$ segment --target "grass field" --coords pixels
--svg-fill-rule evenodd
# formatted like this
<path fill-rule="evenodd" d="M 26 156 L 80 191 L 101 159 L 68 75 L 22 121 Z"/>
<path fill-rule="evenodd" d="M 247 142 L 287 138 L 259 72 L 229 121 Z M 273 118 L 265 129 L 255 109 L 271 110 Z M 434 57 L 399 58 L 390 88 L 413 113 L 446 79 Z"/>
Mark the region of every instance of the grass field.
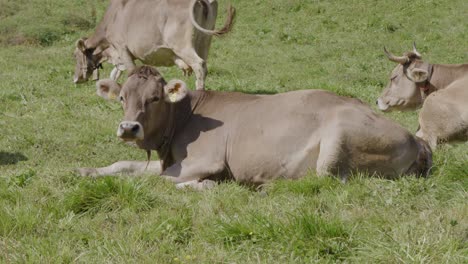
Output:
<path fill-rule="evenodd" d="M 74 64 L 72 53 L 76 39 L 90 34 L 104 11 L 107 1 L 76 0 L 0 0 L 0 190 L 0 263 L 314 263 L 468 263 L 468 143 L 441 146 L 434 154 L 433 175 L 427 179 L 411 177 L 390 181 L 358 175 L 345 185 L 332 178 L 321 178 L 311 175 L 297 181 L 277 181 L 269 185 L 264 192 L 256 192 L 234 183 L 224 183 L 209 191 L 176 190 L 173 185 L 153 176 L 91 179 L 75 177 L 72 169 L 80 167 L 104 166 L 119 160 L 145 160 L 145 152 L 120 143 L 114 133 L 122 115 L 120 105 L 103 101 L 95 95 L 94 82 L 76 86 L 72 83 Z M 346 96 L 358 97 L 373 106 L 395 64 L 387 60 L 383 52 L 384 45 L 397 54 L 410 49 L 414 40 L 426 60 L 435 63 L 468 63 L 468 2 L 464 0 L 441 1 L 431 0 L 398 1 L 352 0 L 348 1 L 232 0 L 239 14 L 234 31 L 223 39 L 213 39 L 208 65 L 207 89 L 218 90 L 273 93 L 299 89 L 327 89 Z M 417 112 L 394 112 L 386 115 L 412 131 L 417 127 Z M 194 78 L 184 78 L 176 68 L 160 68 L 166 79 L 181 78 L 194 88 Z M 223 23 L 225 0 L 220 5 L 219 24 Z"/>

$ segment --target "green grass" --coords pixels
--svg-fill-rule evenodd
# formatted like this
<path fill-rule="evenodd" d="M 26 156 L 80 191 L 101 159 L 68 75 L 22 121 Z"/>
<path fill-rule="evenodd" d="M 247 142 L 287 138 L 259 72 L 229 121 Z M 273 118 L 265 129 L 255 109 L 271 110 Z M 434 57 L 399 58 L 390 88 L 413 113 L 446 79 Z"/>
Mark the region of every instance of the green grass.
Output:
<path fill-rule="evenodd" d="M 346 185 L 332 178 L 321 178 L 311 175 L 297 181 L 276 181 L 257 192 L 234 183 L 224 183 L 207 192 L 176 190 L 173 185 L 154 176 L 90 179 L 73 176 L 73 169 L 80 167 L 104 166 L 119 160 L 145 160 L 144 152 L 121 143 L 115 136 L 115 130 L 122 115 L 119 105 L 103 101 L 96 96 L 93 82 L 78 86 L 72 84 L 74 62 L 71 56 L 76 38 L 90 34 L 104 11 L 107 1 L 24 1 L 0 0 L 0 188 L 0 263 L 283 263 L 343 262 L 352 263 L 466 263 L 468 259 L 468 143 L 441 146 L 434 154 L 433 175 L 427 179 L 409 177 L 392 181 L 357 175 Z M 373 106 L 394 65 L 384 57 L 383 46 L 398 54 L 410 49 L 413 39 L 426 60 L 435 63 L 468 63 L 466 13 L 468 2 L 460 0 L 448 1 L 417 0 L 413 1 L 235 1 L 238 15 L 234 31 L 223 39 L 213 39 L 208 65 L 207 89 L 216 90 L 273 93 L 299 89 L 326 89 L 342 95 L 360 98 Z M 385 115 L 412 131 L 417 128 L 417 112 L 396 112 Z M 194 88 L 194 78 L 184 78 L 176 68 L 160 68 L 166 79 L 181 78 Z M 226 1 L 221 1 L 220 10 L 222 15 Z M 105 65 L 106 75 L 111 68 Z"/>

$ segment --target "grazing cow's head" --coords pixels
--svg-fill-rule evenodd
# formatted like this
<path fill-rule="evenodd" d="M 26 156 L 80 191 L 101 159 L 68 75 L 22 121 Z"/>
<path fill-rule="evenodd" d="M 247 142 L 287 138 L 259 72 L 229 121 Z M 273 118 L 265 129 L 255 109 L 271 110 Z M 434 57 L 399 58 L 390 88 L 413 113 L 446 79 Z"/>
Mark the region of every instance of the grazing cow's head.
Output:
<path fill-rule="evenodd" d="M 153 149 L 157 148 L 155 141 L 158 141 L 158 137 L 162 137 L 170 116 L 170 105 L 179 102 L 187 96 L 188 91 L 184 82 L 179 80 L 171 80 L 168 84 L 156 69 L 148 66 L 142 66 L 137 68 L 129 74 L 129 78 L 122 87 L 114 81 L 109 79 L 99 81 L 97 84 L 97 91 L 98 95 L 106 99 L 111 100 L 115 99 L 121 102 L 124 112 L 124 120 L 118 125 L 117 136 L 125 141 L 136 142 L 139 147 L 145 149 Z"/>
<path fill-rule="evenodd" d="M 73 55 L 76 61 L 75 71 L 74 76 L 74 83 L 81 83 L 86 82 L 92 75 L 94 80 L 99 80 L 99 68 L 102 68 L 101 64 L 103 59 L 102 54 L 102 50 L 91 47 L 86 47 L 86 38 L 80 38 L 76 43 L 76 47 Z"/>
<path fill-rule="evenodd" d="M 422 56 L 416 49 L 415 45 L 413 43 L 413 51 L 405 52 L 401 57 L 393 55 L 384 48 L 385 52 L 390 61 L 399 63 L 393 70 L 390 76 L 390 80 L 387 86 L 383 91 L 381 95 L 376 102 L 380 110 L 387 111 L 394 109 L 403 110 L 412 110 L 422 105 L 423 100 L 422 91 L 427 88 L 426 84 L 431 73 L 431 65 L 422 61 Z"/>

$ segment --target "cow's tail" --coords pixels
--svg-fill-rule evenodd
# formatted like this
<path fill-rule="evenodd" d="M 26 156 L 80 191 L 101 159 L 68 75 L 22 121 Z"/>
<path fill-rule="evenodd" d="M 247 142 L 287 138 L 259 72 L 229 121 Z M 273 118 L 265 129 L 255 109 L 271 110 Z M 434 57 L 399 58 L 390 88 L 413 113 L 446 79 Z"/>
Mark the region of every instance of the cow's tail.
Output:
<path fill-rule="evenodd" d="M 205 34 L 210 35 L 221 36 L 231 31 L 232 28 L 234 23 L 235 13 L 235 9 L 230 3 L 227 9 L 227 17 L 224 26 L 220 29 L 211 30 L 207 29 L 204 28 L 197 23 L 194 16 L 195 9 L 195 5 L 199 2 L 203 5 L 208 9 L 208 14 L 212 14 L 213 12 L 212 7 L 209 1 L 210 0 L 193 0 L 191 4 L 190 13 L 190 18 L 191 22 L 196 29 Z"/>

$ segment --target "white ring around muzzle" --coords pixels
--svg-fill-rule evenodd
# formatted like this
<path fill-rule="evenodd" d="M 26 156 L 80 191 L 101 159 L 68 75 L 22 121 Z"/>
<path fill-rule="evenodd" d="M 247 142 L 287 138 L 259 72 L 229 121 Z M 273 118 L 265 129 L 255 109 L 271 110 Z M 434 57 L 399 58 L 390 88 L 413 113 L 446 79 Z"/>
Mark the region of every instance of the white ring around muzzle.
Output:
<path fill-rule="evenodd" d="M 131 121 L 122 121 L 119 125 L 117 131 L 117 136 L 122 139 L 126 141 L 130 141 L 143 140 L 144 138 L 144 132 L 143 127 L 139 122 Z"/>

